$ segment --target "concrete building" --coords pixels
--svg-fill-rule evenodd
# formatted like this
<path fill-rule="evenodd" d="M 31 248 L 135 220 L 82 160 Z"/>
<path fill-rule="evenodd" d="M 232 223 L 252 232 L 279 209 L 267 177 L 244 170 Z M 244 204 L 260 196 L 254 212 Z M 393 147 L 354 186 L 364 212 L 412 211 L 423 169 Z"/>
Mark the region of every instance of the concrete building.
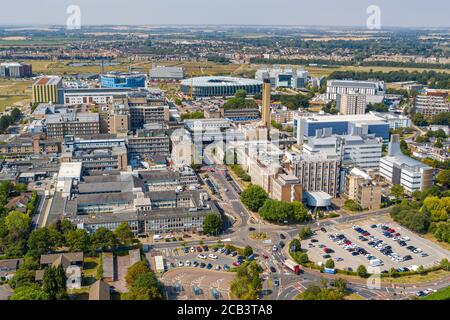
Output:
<path fill-rule="evenodd" d="M 157 156 L 161 156 L 166 157 L 170 156 L 170 139 L 164 130 L 138 130 L 136 134 L 132 136 L 128 136 L 127 141 L 127 146 L 129 158 L 135 158 L 144 159 L 151 158 Z"/>
<path fill-rule="evenodd" d="M 345 115 L 356 115 L 365 114 L 366 105 L 367 105 L 366 99 L 366 95 L 354 93 L 355 92 L 351 92 L 346 94 L 336 94 L 336 106 L 340 114 Z"/>
<path fill-rule="evenodd" d="M 431 119 L 436 115 L 440 113 L 446 112 L 450 112 L 450 102 L 448 99 L 448 94 L 444 92 L 429 91 L 424 95 L 417 95 L 414 100 L 414 104 L 415 112 L 423 115 L 427 119 Z"/>
<path fill-rule="evenodd" d="M 125 172 L 128 168 L 128 161 L 126 143 L 125 138 L 116 138 L 113 136 L 98 135 L 85 138 L 70 136 L 66 136 L 62 147 L 61 162 L 81 162 L 83 166 L 83 172 L 88 173 L 119 170 Z"/>
<path fill-rule="evenodd" d="M 316 136 L 312 137 L 308 137 L 306 141 L 303 145 L 303 152 L 309 154 L 324 153 L 331 156 L 336 155 L 340 157 L 342 162 L 342 166 L 351 167 L 355 166 L 364 169 L 374 169 L 378 171 L 380 159 L 382 156 L 382 150 L 383 140 L 372 135 L 332 135 L 326 130 L 318 130 Z"/>
<path fill-rule="evenodd" d="M 302 202 L 302 187 L 300 183 L 300 179 L 298 179 L 295 175 L 283 173 L 276 176 L 273 176 L 271 182 L 270 198 L 278 200 L 287 202 L 291 202 L 295 201 Z"/>
<path fill-rule="evenodd" d="M 293 153 L 287 153 L 287 168 L 290 173 L 299 178 L 305 197 L 305 192 L 315 192 L 322 191 L 335 198 L 339 194 L 340 190 L 341 158 L 337 155 L 328 155 L 324 153 L 308 154 L 291 152 Z"/>
<path fill-rule="evenodd" d="M 434 169 L 426 165 L 403 154 L 400 149 L 399 135 L 393 134 L 389 146 L 388 155 L 380 159 L 380 175 L 386 179 L 390 184 L 399 184 L 404 187 L 406 192 L 411 193 L 417 190 L 422 191 L 433 185 L 434 181 Z"/>
<path fill-rule="evenodd" d="M 327 83 L 327 87 L 326 98 L 330 100 L 336 100 L 338 94 L 346 94 L 355 93 L 364 95 L 369 96 L 384 96 L 386 89 L 385 83 L 382 81 L 367 81 L 345 80 L 328 80 Z"/>
<path fill-rule="evenodd" d="M 0 77 L 7 78 L 20 78 L 31 77 L 32 75 L 32 65 L 28 64 L 20 63 L 10 63 L 6 62 L 8 63 L 0 63 Z"/>
<path fill-rule="evenodd" d="M 67 113 L 57 113 L 48 115 L 45 120 L 47 137 L 61 139 L 68 135 L 83 136 L 92 136 L 100 133 L 99 114 L 95 113 L 83 113 L 69 112 Z"/>
<path fill-rule="evenodd" d="M 124 97 L 134 89 L 131 88 L 60 88 L 60 96 L 62 96 L 62 102 L 69 105 L 86 104 L 107 104 L 112 103 L 115 98 Z"/>
<path fill-rule="evenodd" d="M 32 86 L 32 103 L 51 103 L 55 104 L 59 103 L 61 99 L 60 100 L 59 90 L 62 86 L 62 78 L 58 76 L 46 76 L 38 79 Z"/>
<path fill-rule="evenodd" d="M 381 186 L 375 183 L 371 176 L 365 172 L 357 168 L 353 168 L 346 176 L 346 194 L 348 198 L 352 200 L 356 203 L 363 209 L 376 209 L 380 208 L 381 200 Z"/>

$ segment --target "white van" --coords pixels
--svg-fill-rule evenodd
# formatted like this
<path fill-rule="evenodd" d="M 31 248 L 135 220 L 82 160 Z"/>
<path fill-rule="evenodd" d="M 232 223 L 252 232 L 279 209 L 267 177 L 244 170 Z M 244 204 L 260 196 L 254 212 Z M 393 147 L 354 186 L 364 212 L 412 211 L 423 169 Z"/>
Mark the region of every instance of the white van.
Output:
<path fill-rule="evenodd" d="M 372 267 L 382 266 L 383 265 L 383 261 L 382 261 L 379 259 L 372 259 L 374 260 L 370 260 L 370 262 L 369 262 Z"/>
<path fill-rule="evenodd" d="M 162 236 L 157 234 L 158 235 L 154 235 L 153 238 L 154 241 L 161 240 L 164 238 Z"/>

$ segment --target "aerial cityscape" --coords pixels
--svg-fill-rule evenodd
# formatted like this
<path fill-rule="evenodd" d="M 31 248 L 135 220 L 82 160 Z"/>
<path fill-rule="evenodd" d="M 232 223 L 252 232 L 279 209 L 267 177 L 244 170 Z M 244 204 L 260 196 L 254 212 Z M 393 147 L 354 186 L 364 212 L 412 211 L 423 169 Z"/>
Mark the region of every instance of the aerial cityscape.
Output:
<path fill-rule="evenodd" d="M 399 18 L 398 25 L 383 26 L 383 6 L 366 5 L 357 26 L 347 26 L 315 16 L 316 21 L 304 25 L 287 14 L 286 26 L 230 20 L 214 24 L 207 20 L 156 23 L 151 20 L 113 24 L 109 19 L 94 23 L 83 5 L 75 3 L 44 24 L 39 20 L 16 20 L 0 16 L 0 114 L 0 300 L 170 300 L 185 301 L 366 300 L 450 300 L 450 26 L 432 25 L 430 11 L 414 27 Z M 250 313 L 270 315 L 272 306 L 265 304 Z M 18 7 L 14 4 L 0 4 L 3 11 Z M 179 314 L 196 314 L 186 306 Z"/>

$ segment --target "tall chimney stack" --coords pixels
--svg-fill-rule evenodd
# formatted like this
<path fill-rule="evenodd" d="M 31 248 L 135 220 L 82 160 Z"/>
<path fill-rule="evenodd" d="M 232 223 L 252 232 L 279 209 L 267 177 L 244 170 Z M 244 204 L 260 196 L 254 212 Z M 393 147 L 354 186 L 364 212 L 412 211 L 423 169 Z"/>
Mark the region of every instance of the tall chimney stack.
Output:
<path fill-rule="evenodd" d="M 271 95 L 271 88 L 270 79 L 265 77 L 263 85 L 262 100 L 262 121 L 263 125 L 267 128 L 268 132 L 270 131 L 271 123 L 270 115 Z"/>

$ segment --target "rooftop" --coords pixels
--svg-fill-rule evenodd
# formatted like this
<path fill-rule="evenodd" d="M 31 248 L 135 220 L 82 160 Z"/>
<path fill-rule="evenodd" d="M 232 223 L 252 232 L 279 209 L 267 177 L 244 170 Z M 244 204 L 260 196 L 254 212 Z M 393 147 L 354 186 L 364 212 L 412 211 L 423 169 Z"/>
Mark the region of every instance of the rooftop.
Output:
<path fill-rule="evenodd" d="M 206 76 L 204 77 L 197 77 L 184 80 L 181 81 L 181 85 L 190 86 L 192 85 L 197 86 L 203 86 L 207 87 L 215 85 L 226 86 L 230 86 L 253 85 L 262 85 L 262 81 L 251 79 L 241 78 L 222 76 Z"/>

